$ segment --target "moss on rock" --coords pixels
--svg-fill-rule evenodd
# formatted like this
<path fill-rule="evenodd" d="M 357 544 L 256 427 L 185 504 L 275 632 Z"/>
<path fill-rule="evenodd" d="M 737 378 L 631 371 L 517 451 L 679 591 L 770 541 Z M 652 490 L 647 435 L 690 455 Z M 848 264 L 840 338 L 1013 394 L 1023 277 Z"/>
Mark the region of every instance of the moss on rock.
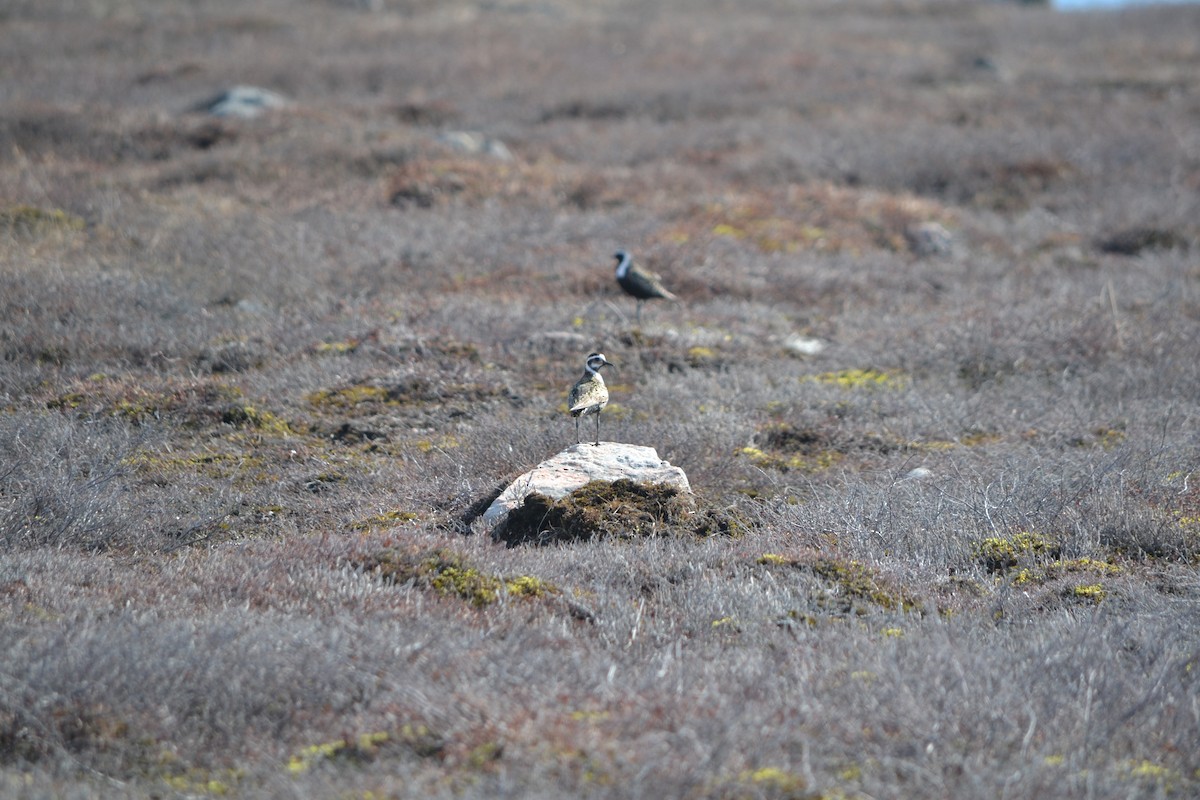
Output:
<path fill-rule="evenodd" d="M 614 481 L 593 480 L 558 501 L 536 492 L 527 496 L 521 506 L 511 511 L 505 522 L 494 534 L 497 539 L 510 545 L 585 540 L 597 535 L 634 536 L 658 535 L 686 529 L 692 515 L 691 497 L 676 487 L 665 484 L 644 484 L 625 479 Z"/>

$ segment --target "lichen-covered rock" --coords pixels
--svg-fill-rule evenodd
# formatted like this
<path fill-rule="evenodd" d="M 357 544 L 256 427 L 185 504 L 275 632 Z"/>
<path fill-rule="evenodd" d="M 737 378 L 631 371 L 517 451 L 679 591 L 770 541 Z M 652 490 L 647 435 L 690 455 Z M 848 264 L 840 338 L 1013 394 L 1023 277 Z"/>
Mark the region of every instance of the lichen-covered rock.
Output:
<path fill-rule="evenodd" d="M 688 495 L 692 491 L 684 470 L 661 459 L 653 447 L 602 441 L 598 446 L 587 443 L 573 445 L 519 477 L 503 491 L 483 514 L 482 519 L 486 529 L 493 530 L 506 519 L 510 511 L 522 505 L 528 496 L 536 494 L 552 499 L 560 499 L 593 481 L 613 482 L 623 479 L 640 484 L 663 484 L 674 487 Z"/>

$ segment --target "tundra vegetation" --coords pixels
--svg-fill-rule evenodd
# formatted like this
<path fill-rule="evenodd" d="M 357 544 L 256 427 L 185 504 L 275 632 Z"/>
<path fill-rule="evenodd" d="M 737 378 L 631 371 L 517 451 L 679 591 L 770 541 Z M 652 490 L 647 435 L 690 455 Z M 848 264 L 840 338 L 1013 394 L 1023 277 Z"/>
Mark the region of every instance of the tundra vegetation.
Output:
<path fill-rule="evenodd" d="M 16 0 L 0 6 L 0 787 L 3 797 L 927 798 L 1185 798 L 1200 792 L 1200 7 L 1065 14 L 1037 5 L 939 0 L 747 0 L 340 1 Z M 604 437 L 650 446 L 689 473 L 694 499 L 648 487 L 592 485 L 495 538 L 476 519 L 504 482 L 575 441 L 564 395 L 592 350 L 616 361 Z M 612 252 L 625 246 L 681 299 L 645 306 L 640 323 L 612 277 Z M 255 118 L 214 117 L 200 105 L 235 84 L 267 87 L 290 101 Z"/>

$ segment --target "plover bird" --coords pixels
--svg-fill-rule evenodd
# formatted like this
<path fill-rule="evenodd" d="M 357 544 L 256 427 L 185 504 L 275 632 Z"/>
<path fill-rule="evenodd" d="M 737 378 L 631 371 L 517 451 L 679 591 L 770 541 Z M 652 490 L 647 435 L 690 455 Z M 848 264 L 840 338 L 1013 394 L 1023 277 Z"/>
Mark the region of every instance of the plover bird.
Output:
<path fill-rule="evenodd" d="M 615 277 L 622 289 L 637 300 L 637 321 L 640 325 L 640 313 L 643 302 L 648 299 L 665 299 L 677 301 L 677 297 L 662 285 L 660 277 L 635 265 L 631 256 L 627 251 L 620 249 L 613 255 L 617 261 Z"/>
<path fill-rule="evenodd" d="M 607 388 L 599 371 L 605 366 L 613 365 L 600 353 L 592 353 L 586 358 L 584 375 L 574 384 L 569 393 L 567 402 L 569 411 L 575 419 L 577 442 L 579 441 L 579 418 L 591 414 L 596 415 L 596 432 L 595 445 L 599 446 L 599 415 L 608 402 L 609 396 Z"/>

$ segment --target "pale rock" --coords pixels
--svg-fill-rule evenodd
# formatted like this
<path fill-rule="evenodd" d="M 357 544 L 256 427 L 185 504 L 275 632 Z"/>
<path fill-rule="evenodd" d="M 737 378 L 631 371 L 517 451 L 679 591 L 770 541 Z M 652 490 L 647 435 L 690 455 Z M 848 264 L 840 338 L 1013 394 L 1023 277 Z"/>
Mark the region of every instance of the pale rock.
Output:
<path fill-rule="evenodd" d="M 949 254 L 952 250 L 953 238 L 950 232 L 938 222 L 925 222 L 909 226 L 905 231 L 905 236 L 911 251 L 919 257 L 926 257 Z"/>
<path fill-rule="evenodd" d="M 585 345 L 589 339 L 583 334 L 575 331 L 558 330 L 556 331 L 544 331 L 541 335 L 544 339 L 555 344 L 563 344 L 571 346 L 576 346 Z"/>
<path fill-rule="evenodd" d="M 466 131 L 449 131 L 438 135 L 438 141 L 448 148 L 473 155 L 486 155 L 501 161 L 510 161 L 514 159 L 512 153 L 502 141 L 488 137 L 478 132 Z"/>
<path fill-rule="evenodd" d="M 826 347 L 825 343 L 818 339 L 795 334 L 790 336 L 785 340 L 784 345 L 787 350 L 798 355 L 813 356 L 817 355 L 824 351 Z"/>
<path fill-rule="evenodd" d="M 246 119 L 256 117 L 269 110 L 287 107 L 290 103 L 284 96 L 275 92 L 255 86 L 239 85 L 231 88 L 197 106 L 197 110 L 204 111 L 214 116 Z"/>
<path fill-rule="evenodd" d="M 502 492 L 483 514 L 482 519 L 487 529 L 494 529 L 506 519 L 509 512 L 521 506 L 528 495 L 537 493 L 557 500 L 595 480 L 612 482 L 623 478 L 642 484 L 668 484 L 690 494 L 690 485 L 684 470 L 661 459 L 653 447 L 613 442 L 602 442 L 597 446 L 587 442 L 571 446 L 519 477 Z"/>
<path fill-rule="evenodd" d="M 909 471 L 901 480 L 903 481 L 924 479 L 933 476 L 933 471 L 925 467 L 918 467 Z"/>

